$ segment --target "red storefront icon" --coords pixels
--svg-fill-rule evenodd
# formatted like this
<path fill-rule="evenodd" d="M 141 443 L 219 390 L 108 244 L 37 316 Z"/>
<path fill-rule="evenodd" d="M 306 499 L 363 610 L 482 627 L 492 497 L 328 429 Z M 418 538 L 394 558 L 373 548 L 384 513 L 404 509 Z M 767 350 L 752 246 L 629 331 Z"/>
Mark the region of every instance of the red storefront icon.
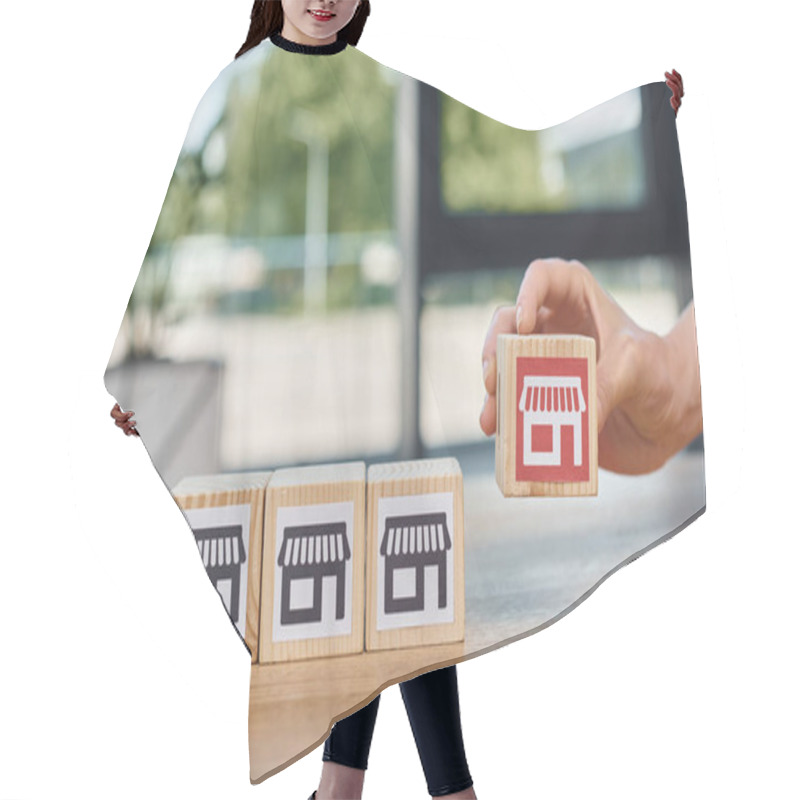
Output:
<path fill-rule="evenodd" d="M 516 481 L 575 482 L 589 480 L 589 429 L 587 393 L 588 381 L 588 361 L 583 358 L 517 358 L 516 446 Z"/>

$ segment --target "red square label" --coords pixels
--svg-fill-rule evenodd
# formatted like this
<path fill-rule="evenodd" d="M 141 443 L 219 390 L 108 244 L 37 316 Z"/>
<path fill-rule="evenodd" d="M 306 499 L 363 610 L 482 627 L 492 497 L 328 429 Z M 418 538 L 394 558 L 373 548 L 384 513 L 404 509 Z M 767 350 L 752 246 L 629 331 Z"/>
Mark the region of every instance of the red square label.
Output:
<path fill-rule="evenodd" d="M 589 426 L 588 363 L 586 358 L 557 358 L 521 357 L 517 359 L 516 414 L 516 481 L 580 482 L 589 480 Z"/>

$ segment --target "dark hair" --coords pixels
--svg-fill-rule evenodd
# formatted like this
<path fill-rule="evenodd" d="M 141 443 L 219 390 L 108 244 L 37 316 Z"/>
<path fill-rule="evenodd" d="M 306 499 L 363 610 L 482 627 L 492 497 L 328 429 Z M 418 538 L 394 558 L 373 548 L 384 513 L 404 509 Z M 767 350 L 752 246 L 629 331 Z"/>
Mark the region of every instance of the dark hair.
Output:
<path fill-rule="evenodd" d="M 280 33 L 283 27 L 284 20 L 283 9 L 280 0 L 255 0 L 251 12 L 251 22 L 247 37 L 244 43 L 236 54 L 235 58 L 239 57 L 249 50 L 255 47 L 274 33 Z M 361 0 L 352 19 L 338 32 L 337 39 L 344 39 L 351 45 L 355 46 L 360 37 L 367 19 L 370 13 L 370 0 Z"/>

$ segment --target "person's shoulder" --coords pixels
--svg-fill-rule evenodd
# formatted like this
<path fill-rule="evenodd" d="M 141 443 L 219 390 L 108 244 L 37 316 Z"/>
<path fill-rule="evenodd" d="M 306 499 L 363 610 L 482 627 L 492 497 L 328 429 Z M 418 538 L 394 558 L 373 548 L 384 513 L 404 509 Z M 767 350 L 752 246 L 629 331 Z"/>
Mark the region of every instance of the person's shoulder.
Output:
<path fill-rule="evenodd" d="M 257 45 L 225 65 L 207 87 L 200 99 L 196 113 L 200 112 L 204 107 L 217 105 L 221 97 L 225 97 L 237 82 L 247 83 L 257 77 L 264 63 L 272 54 L 276 46 L 267 38 Z"/>
<path fill-rule="evenodd" d="M 249 72 L 257 72 L 263 64 L 274 52 L 277 48 L 268 37 L 225 65 L 209 87 L 210 88 L 219 83 L 229 83 L 233 78 Z"/>
<path fill-rule="evenodd" d="M 337 63 L 346 63 L 349 67 L 362 74 L 378 74 L 384 83 L 396 86 L 402 81 L 410 81 L 420 82 L 417 78 L 388 65 L 377 58 L 365 52 L 355 45 L 348 45 L 341 55 L 347 57 Z"/>
<path fill-rule="evenodd" d="M 354 62 L 362 63 L 366 66 L 371 66 L 375 68 L 380 68 L 385 70 L 394 71 L 379 60 L 365 52 L 357 46 L 353 45 L 348 45 L 342 53 L 349 59 Z"/>

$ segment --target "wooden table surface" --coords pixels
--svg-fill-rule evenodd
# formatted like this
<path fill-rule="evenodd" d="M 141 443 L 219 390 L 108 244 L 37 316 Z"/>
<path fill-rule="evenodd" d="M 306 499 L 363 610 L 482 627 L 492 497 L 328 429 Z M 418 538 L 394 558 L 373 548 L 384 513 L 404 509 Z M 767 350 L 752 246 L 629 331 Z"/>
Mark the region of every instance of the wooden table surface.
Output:
<path fill-rule="evenodd" d="M 613 572 L 681 529 L 706 508 L 702 453 L 681 453 L 652 475 L 629 477 L 601 471 L 597 498 L 502 498 L 486 460 L 464 466 L 466 635 L 465 642 L 270 665 L 253 665 L 251 672 L 249 728 L 251 782 L 259 783 L 319 746 L 329 733 L 332 723 L 365 705 L 384 688 L 428 670 L 462 661 L 541 630 L 573 609 Z"/>

